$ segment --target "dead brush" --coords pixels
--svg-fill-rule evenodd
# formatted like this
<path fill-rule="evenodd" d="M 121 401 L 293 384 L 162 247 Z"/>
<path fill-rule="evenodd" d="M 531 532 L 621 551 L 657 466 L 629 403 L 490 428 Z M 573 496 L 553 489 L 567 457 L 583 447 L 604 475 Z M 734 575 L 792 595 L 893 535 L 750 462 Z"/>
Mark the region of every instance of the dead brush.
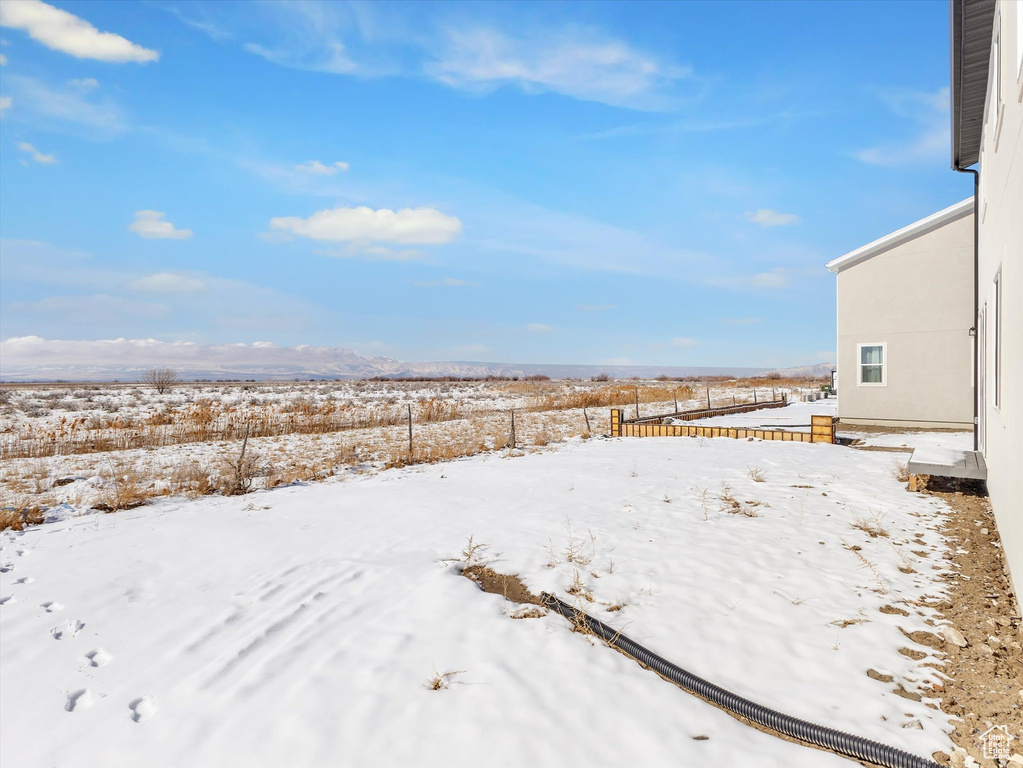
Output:
<path fill-rule="evenodd" d="M 890 472 L 893 478 L 900 482 L 908 482 L 910 478 L 907 462 L 897 461 L 890 467 Z"/>
<path fill-rule="evenodd" d="M 488 548 L 488 545 L 480 543 L 475 541 L 474 535 L 470 535 L 466 545 L 461 552 L 465 565 L 466 570 L 467 569 L 484 565 L 485 561 L 480 557 L 480 553 Z"/>
<path fill-rule="evenodd" d="M 592 592 L 582 581 L 580 577 L 580 573 L 578 569 L 574 569 L 574 574 L 572 583 L 566 588 L 566 592 L 571 595 L 585 599 L 588 602 L 593 602 L 594 598 Z"/>
<path fill-rule="evenodd" d="M 219 489 L 223 495 L 241 495 L 249 492 L 252 488 L 253 481 L 259 473 L 259 464 L 260 458 L 257 453 L 247 450 L 248 434 L 247 428 L 238 458 L 232 460 L 228 456 L 222 459 L 223 472 L 220 476 Z"/>
<path fill-rule="evenodd" d="M 143 505 L 151 498 L 159 494 L 155 490 L 147 491 L 138 476 L 133 470 L 123 471 L 105 473 L 103 489 L 100 494 L 100 502 L 94 505 L 95 510 L 107 512 L 115 512 L 138 507 Z"/>
<path fill-rule="evenodd" d="M 0 531 L 9 529 L 20 531 L 29 525 L 37 525 L 44 522 L 44 514 L 39 505 L 32 501 L 26 496 L 18 496 L 0 501 Z"/>
<path fill-rule="evenodd" d="M 439 673 L 434 669 L 434 675 L 426 682 L 425 687 L 429 690 L 435 691 L 447 689 L 449 686 L 448 679 L 459 674 L 464 674 L 468 670 L 455 670 Z"/>
<path fill-rule="evenodd" d="M 726 483 L 722 483 L 721 507 L 721 511 L 737 515 L 754 518 L 759 516 L 752 506 L 742 503 L 732 495 L 730 486 Z"/>
<path fill-rule="evenodd" d="M 877 591 L 883 594 L 888 594 L 888 589 L 886 584 L 872 562 L 862 554 L 861 548 L 855 545 L 849 545 L 844 539 L 840 539 L 844 548 L 853 553 L 861 563 L 861 567 L 869 570 L 877 583 Z"/>
<path fill-rule="evenodd" d="M 748 473 L 749 478 L 755 482 L 760 483 L 765 482 L 766 478 L 766 474 L 764 470 L 758 467 L 751 467 Z"/>
<path fill-rule="evenodd" d="M 851 525 L 854 528 L 862 531 L 866 533 L 872 538 L 882 537 L 887 538 L 890 532 L 882 525 L 883 513 L 873 513 L 869 519 L 861 516 L 855 518 Z"/>

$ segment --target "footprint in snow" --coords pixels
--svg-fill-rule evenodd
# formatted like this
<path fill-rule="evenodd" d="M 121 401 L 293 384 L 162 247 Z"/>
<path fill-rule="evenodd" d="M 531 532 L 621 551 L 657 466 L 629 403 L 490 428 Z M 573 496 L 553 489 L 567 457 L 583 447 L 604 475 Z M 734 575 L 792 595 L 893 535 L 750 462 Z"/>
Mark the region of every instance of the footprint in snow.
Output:
<path fill-rule="evenodd" d="M 34 578 L 27 576 L 18 579 L 12 583 L 16 585 L 27 584 L 33 582 Z"/>
<path fill-rule="evenodd" d="M 68 692 L 65 707 L 66 712 L 74 712 L 77 708 L 90 706 L 93 702 L 92 694 L 87 689 L 79 689 L 69 693 Z"/>
<path fill-rule="evenodd" d="M 2 596 L 4 597 L 0 597 L 0 605 L 3 605 L 9 602 L 13 602 L 14 600 L 13 596 Z"/>
<path fill-rule="evenodd" d="M 64 606 L 58 602 L 54 601 L 43 603 L 40 607 L 44 608 L 48 614 L 57 611 L 63 610 Z"/>
<path fill-rule="evenodd" d="M 151 696 L 147 695 L 133 700 L 129 704 L 129 708 L 131 712 L 131 718 L 133 722 L 140 723 L 152 717 L 156 713 L 156 708 Z"/>
<path fill-rule="evenodd" d="M 91 667 L 101 667 L 105 666 L 111 662 L 113 657 L 110 653 L 101 648 L 97 648 L 85 654 L 85 658 L 89 661 Z"/>
<path fill-rule="evenodd" d="M 72 638 L 76 636 L 81 629 L 86 625 L 78 619 L 72 619 L 64 622 L 51 630 L 51 634 L 57 641 L 68 637 Z"/>

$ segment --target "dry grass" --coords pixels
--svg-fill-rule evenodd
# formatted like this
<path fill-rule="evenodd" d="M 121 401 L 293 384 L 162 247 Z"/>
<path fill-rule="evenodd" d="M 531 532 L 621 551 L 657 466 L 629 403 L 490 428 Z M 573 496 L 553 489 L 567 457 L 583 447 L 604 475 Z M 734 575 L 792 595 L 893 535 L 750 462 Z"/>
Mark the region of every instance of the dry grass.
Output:
<path fill-rule="evenodd" d="M 869 570 L 877 583 L 877 591 L 883 594 L 888 594 L 888 588 L 875 566 L 867 557 L 862 554 L 862 548 L 856 545 L 849 545 L 844 539 L 840 539 L 844 548 L 853 553 L 861 563 L 861 567 Z"/>
<path fill-rule="evenodd" d="M 890 471 L 893 478 L 900 482 L 908 482 L 910 478 L 908 470 L 908 466 L 906 462 L 897 461 L 893 463 Z"/>
<path fill-rule="evenodd" d="M 110 471 L 104 475 L 104 484 L 99 503 L 94 505 L 95 509 L 107 512 L 116 512 L 141 506 L 158 493 L 147 491 L 141 479 L 132 470 Z"/>
<path fill-rule="evenodd" d="M 871 538 L 884 537 L 889 537 L 889 532 L 882 524 L 883 514 L 873 513 L 869 519 L 861 516 L 855 518 L 852 524 L 853 528 L 860 530 L 868 534 Z"/>
<path fill-rule="evenodd" d="M 721 511 L 737 515 L 754 518 L 759 516 L 753 507 L 761 505 L 759 502 L 752 502 L 742 503 L 732 495 L 730 486 L 726 483 L 722 483 L 721 504 Z"/>
<path fill-rule="evenodd" d="M 760 483 L 765 482 L 766 478 L 766 474 L 764 470 L 758 467 L 749 468 L 748 476 L 752 481 Z"/>
<path fill-rule="evenodd" d="M 43 510 L 26 496 L 17 496 L 0 503 L 0 531 L 10 529 L 20 531 L 29 525 L 37 525 L 42 523 L 44 519 Z"/>
<path fill-rule="evenodd" d="M 433 676 L 426 682 L 426 688 L 433 691 L 444 690 L 449 688 L 448 679 L 455 675 L 467 673 L 467 670 L 455 670 L 439 673 L 435 670 Z"/>

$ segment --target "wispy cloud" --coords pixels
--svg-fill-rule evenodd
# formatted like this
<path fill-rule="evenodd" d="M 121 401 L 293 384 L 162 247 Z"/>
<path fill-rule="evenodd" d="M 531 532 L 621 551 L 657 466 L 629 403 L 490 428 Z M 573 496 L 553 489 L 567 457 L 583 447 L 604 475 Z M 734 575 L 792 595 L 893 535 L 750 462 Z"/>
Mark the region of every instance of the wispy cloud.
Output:
<path fill-rule="evenodd" d="M 413 284 L 420 287 L 458 287 L 477 286 L 478 284 L 461 279 L 445 277 L 436 280 L 424 281 L 413 281 Z"/>
<path fill-rule="evenodd" d="M 764 226 L 771 227 L 793 225 L 800 221 L 800 217 L 794 214 L 778 212 L 770 209 L 759 209 L 754 212 L 748 212 L 744 214 L 744 218 L 751 222 Z"/>
<path fill-rule="evenodd" d="M 128 286 L 130 290 L 138 292 L 164 294 L 199 293 L 207 290 L 208 286 L 202 279 L 184 273 L 160 272 L 141 277 L 131 282 Z"/>
<path fill-rule="evenodd" d="M 33 145 L 27 142 L 21 142 L 17 144 L 17 148 L 38 164 L 52 164 L 57 162 L 56 154 L 45 154 L 36 149 Z"/>
<path fill-rule="evenodd" d="M 902 167 L 937 163 L 948 153 L 949 141 L 949 89 L 945 87 L 933 92 L 901 88 L 887 88 L 879 91 L 879 97 L 895 115 L 906 119 L 914 133 L 908 140 L 892 142 L 888 141 L 855 152 L 854 156 L 861 161 L 873 165 L 888 167 Z"/>
<path fill-rule="evenodd" d="M 789 285 L 789 269 L 782 267 L 777 267 L 769 271 L 756 274 L 751 278 L 750 282 L 754 287 L 763 288 L 782 288 Z"/>
<path fill-rule="evenodd" d="M 49 48 L 80 58 L 119 63 L 157 61 L 160 55 L 157 51 L 140 46 L 115 33 L 101 32 L 88 22 L 70 13 L 38 0 L 9 0 L 0 4 L 0 26 L 24 30 L 33 39 Z"/>
<path fill-rule="evenodd" d="M 675 337 L 670 341 L 673 346 L 685 348 L 691 348 L 699 345 L 699 341 L 695 339 L 687 337 Z"/>
<path fill-rule="evenodd" d="M 357 207 L 340 207 L 319 211 L 307 218 L 293 217 L 274 217 L 270 222 L 271 229 L 315 240 L 333 242 L 358 241 L 370 243 L 427 244 L 440 244 L 450 242 L 462 232 L 462 224 L 459 219 L 432 208 L 401 209 L 396 211 L 388 209 L 377 209 L 361 206 Z"/>
<path fill-rule="evenodd" d="M 134 213 L 135 219 L 127 228 L 145 239 L 186 239 L 192 237 L 193 233 L 190 229 L 178 229 L 170 222 L 165 220 L 166 213 L 152 210 L 144 210 Z"/>
<path fill-rule="evenodd" d="M 121 108 L 109 98 L 96 93 L 97 87 L 83 88 L 80 81 L 73 81 L 59 85 L 52 85 L 32 77 L 17 75 L 10 75 L 5 78 L 6 89 L 12 93 L 18 104 L 18 118 L 28 120 L 35 124 L 58 129 L 74 128 L 100 138 L 108 138 L 122 133 L 128 128 Z M 9 106 L 12 97 L 6 97 Z"/>
<path fill-rule="evenodd" d="M 329 165 L 322 163 L 318 160 L 311 160 L 295 166 L 295 170 L 316 175 L 333 175 L 341 171 L 346 173 L 349 169 L 349 163 L 342 161 L 335 162 Z"/>
<path fill-rule="evenodd" d="M 624 42 L 593 31 L 562 30 L 515 36 L 493 28 L 450 28 L 445 31 L 436 58 L 425 63 L 424 70 L 427 75 L 452 87 L 471 90 L 487 90 L 506 85 L 515 85 L 527 92 L 551 91 L 578 99 L 641 109 L 659 109 L 668 105 L 666 93 L 674 83 L 691 75 L 692 69 L 663 62 L 654 56 L 637 50 Z"/>

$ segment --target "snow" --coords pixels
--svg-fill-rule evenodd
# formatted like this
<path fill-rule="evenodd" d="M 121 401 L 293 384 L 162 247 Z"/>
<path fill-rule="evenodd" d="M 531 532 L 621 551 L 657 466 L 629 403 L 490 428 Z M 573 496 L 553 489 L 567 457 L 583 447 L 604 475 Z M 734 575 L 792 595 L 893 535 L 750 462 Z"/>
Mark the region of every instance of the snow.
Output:
<path fill-rule="evenodd" d="M 863 445 L 894 448 L 905 448 L 908 453 L 918 448 L 953 449 L 961 451 L 969 451 L 973 449 L 973 433 L 969 431 L 935 431 L 876 433 L 859 431 L 853 426 L 839 429 L 839 436 L 861 440 Z"/>
<path fill-rule="evenodd" d="M 263 491 L 239 497 L 173 498 L 127 512 L 70 516 L 0 538 L 0 763 L 5 765 L 204 766 L 425 765 L 677 765 L 842 766 L 845 759 L 759 733 L 687 694 L 592 639 L 573 632 L 561 616 L 512 620 L 516 606 L 461 577 L 459 561 L 470 535 L 489 546 L 479 554 L 497 571 L 519 574 L 529 589 L 553 591 L 690 671 L 765 705 L 924 755 L 951 749 L 949 717 L 927 707 L 926 687 L 940 679 L 933 651 L 904 637 L 937 617 L 920 602 L 940 596 L 945 544 L 937 529 L 949 509 L 938 499 L 908 493 L 890 475 L 892 456 L 829 445 L 671 438 L 574 441 L 557 451 L 530 455 L 499 454 Z M 873 538 L 852 524 L 873 517 L 890 535 Z M 565 593 L 578 573 L 594 602 Z M 919 703 L 892 694 L 898 683 L 925 694 Z M 727 495 L 758 516 L 728 514 Z M 428 680 L 448 671 L 446 690 L 428 690 Z M 929 654 L 921 663 L 899 654 L 903 646 Z M 868 667 L 895 678 L 886 685 L 866 676 Z M 748 477 L 752 467 L 763 469 L 764 483 Z M 887 604 L 910 615 L 879 612 Z"/>

